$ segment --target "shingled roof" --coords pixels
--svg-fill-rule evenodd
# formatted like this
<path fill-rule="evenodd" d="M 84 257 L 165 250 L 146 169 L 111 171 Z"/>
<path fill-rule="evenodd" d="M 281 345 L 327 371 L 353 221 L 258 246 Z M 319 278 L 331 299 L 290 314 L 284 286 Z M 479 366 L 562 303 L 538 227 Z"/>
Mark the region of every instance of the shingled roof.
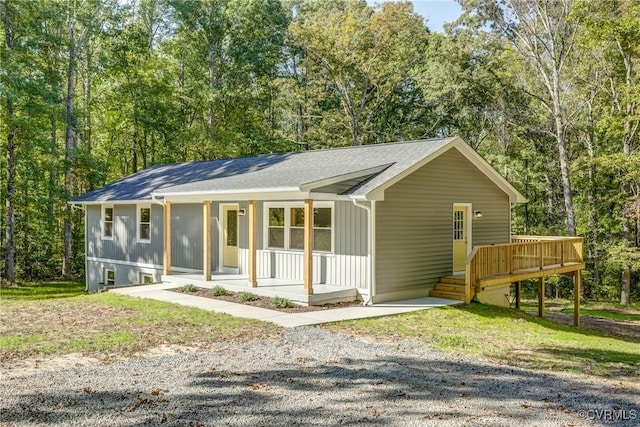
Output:
<path fill-rule="evenodd" d="M 376 191 L 384 188 L 445 151 L 455 146 L 474 161 L 497 184 L 518 201 L 524 201 L 523 197 L 460 138 L 453 138 L 425 140 L 276 154 L 270 154 L 230 159 L 159 165 L 144 170 L 76 198 L 72 202 L 77 204 L 145 201 L 154 198 L 169 198 L 190 195 L 228 195 L 237 199 L 238 194 L 253 194 L 254 199 L 261 193 L 306 193 L 317 192 L 337 194 L 359 199 L 371 198 Z"/>

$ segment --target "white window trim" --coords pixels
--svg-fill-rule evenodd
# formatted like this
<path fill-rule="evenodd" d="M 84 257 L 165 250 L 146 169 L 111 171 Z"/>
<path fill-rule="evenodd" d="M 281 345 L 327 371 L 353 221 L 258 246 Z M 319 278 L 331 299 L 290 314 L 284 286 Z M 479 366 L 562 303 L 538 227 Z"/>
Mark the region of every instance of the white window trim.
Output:
<path fill-rule="evenodd" d="M 110 204 L 108 205 L 102 205 L 101 210 L 101 240 L 113 240 L 115 232 L 115 212 L 114 205 Z M 112 223 L 111 232 L 111 236 L 105 236 L 105 227 L 106 209 L 112 209 L 112 216 L 111 225 Z"/>
<path fill-rule="evenodd" d="M 147 244 L 151 242 L 152 229 L 151 204 L 136 204 L 136 241 L 139 243 L 145 243 Z M 140 210 L 145 208 L 149 209 L 149 239 L 142 239 L 140 236 L 141 216 Z"/>
<path fill-rule="evenodd" d="M 263 207 L 263 249 L 274 252 L 302 253 L 303 249 L 290 249 L 290 208 L 304 208 L 304 202 L 264 202 Z M 269 208 L 285 208 L 284 221 L 284 248 L 274 247 L 269 247 Z M 313 250 L 312 252 L 318 254 L 335 254 L 335 234 L 336 230 L 335 213 L 335 203 L 332 201 L 314 201 L 313 208 L 331 208 L 331 250 L 327 251 Z"/>
<path fill-rule="evenodd" d="M 115 286 L 116 282 L 116 273 L 115 268 L 105 268 L 104 273 L 104 285 L 107 286 Z M 108 280 L 109 272 L 113 272 L 113 278 L 114 276 L 113 283 L 114 284 L 109 284 L 109 278 Z"/>
<path fill-rule="evenodd" d="M 147 284 L 144 279 L 147 277 L 151 278 L 151 282 L 148 283 L 154 283 L 155 281 L 153 274 L 141 272 L 140 275 L 140 283 L 143 284 Z"/>

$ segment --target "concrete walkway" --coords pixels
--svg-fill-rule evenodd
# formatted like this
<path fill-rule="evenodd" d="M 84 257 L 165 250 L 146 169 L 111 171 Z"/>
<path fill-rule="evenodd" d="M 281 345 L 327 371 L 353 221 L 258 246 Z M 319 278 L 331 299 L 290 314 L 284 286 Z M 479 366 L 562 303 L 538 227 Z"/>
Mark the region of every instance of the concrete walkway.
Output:
<path fill-rule="evenodd" d="M 298 313 L 289 313 L 241 304 L 169 291 L 166 289 L 175 288 L 176 284 L 164 284 L 146 285 L 111 289 L 109 292 L 136 297 L 159 300 L 235 316 L 271 322 L 284 327 L 292 327 L 321 324 L 340 321 L 391 315 L 463 303 L 459 301 L 428 297 L 378 304 L 371 306 L 358 306 Z"/>

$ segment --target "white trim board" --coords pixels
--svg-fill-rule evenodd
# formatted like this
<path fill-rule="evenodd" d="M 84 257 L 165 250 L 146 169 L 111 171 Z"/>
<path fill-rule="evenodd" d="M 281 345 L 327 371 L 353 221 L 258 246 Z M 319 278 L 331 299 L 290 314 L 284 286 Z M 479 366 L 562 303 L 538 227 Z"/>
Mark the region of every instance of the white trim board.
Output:
<path fill-rule="evenodd" d="M 118 260 L 95 257 L 86 257 L 86 262 L 96 262 L 106 264 L 113 264 L 134 267 L 152 269 L 159 270 L 163 270 L 163 265 L 135 262 L 122 260 Z M 180 272 L 189 273 L 201 273 L 203 270 L 192 269 L 180 267 L 171 266 L 171 270 Z"/>

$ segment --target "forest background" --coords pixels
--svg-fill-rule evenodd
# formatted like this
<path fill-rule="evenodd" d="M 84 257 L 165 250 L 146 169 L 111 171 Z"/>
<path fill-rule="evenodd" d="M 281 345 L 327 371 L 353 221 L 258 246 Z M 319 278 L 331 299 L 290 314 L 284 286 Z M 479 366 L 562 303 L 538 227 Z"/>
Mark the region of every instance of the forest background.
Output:
<path fill-rule="evenodd" d="M 237 0 L 0 0 L 1 30 L 4 37 L 0 53 L 1 116 L 0 241 L 3 283 L 84 275 L 83 211 L 66 203 L 75 196 L 158 163 L 188 161 L 460 135 L 524 194 L 530 202 L 514 208 L 512 232 L 522 234 L 585 236 L 584 297 L 625 303 L 640 298 L 640 111 L 640 2 L 629 0 L 461 0 L 462 15 L 441 33 L 431 32 L 409 1 L 369 6 L 365 1 Z M 550 282 L 559 297 L 572 291 L 559 277 Z"/>

